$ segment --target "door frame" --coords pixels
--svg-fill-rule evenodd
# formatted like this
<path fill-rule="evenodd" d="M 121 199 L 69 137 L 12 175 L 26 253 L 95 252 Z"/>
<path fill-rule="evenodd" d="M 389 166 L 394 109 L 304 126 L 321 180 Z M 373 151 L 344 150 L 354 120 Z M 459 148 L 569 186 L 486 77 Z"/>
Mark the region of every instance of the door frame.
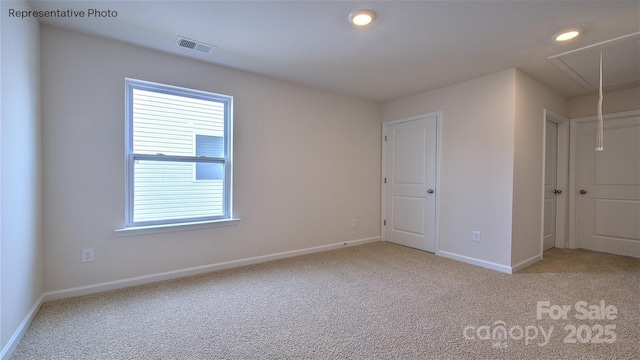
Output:
<path fill-rule="evenodd" d="M 394 120 L 386 121 L 382 123 L 381 150 L 382 163 L 380 183 L 381 185 L 381 209 L 380 228 L 381 240 L 386 241 L 385 229 L 386 209 L 385 197 L 386 193 L 384 182 L 385 177 L 387 177 L 386 170 L 386 152 L 387 150 L 385 138 L 387 135 L 388 126 L 434 116 L 436 117 L 436 152 L 435 197 L 435 218 L 434 241 L 434 253 L 439 254 L 440 213 L 440 175 L 441 153 L 441 123 L 442 111 L 437 111 Z"/>
<path fill-rule="evenodd" d="M 544 122 L 543 127 L 543 134 L 546 134 L 547 120 L 558 125 L 557 136 L 558 142 L 557 146 L 556 171 L 556 177 L 557 187 L 562 190 L 564 194 L 556 198 L 556 212 L 555 247 L 562 248 L 568 247 L 568 239 L 567 220 L 569 199 L 567 195 L 569 187 L 569 135 L 570 119 L 545 108 L 543 111 Z M 544 254 L 544 221 L 545 189 L 546 136 L 543 136 L 542 153 L 542 205 L 541 213 L 542 217 L 541 225 L 540 254 Z"/>
<path fill-rule="evenodd" d="M 574 249 L 578 248 L 577 233 L 578 226 L 577 221 L 577 206 L 576 183 L 577 142 L 578 136 L 578 127 L 580 123 L 590 122 L 599 120 L 597 116 L 590 116 L 580 118 L 570 119 L 570 129 L 569 140 L 570 144 L 569 155 L 569 176 L 571 180 L 569 186 L 569 211 L 568 248 Z M 640 110 L 634 110 L 632 111 L 620 112 L 603 115 L 603 120 L 605 121 L 618 119 L 635 116 L 640 116 Z"/>

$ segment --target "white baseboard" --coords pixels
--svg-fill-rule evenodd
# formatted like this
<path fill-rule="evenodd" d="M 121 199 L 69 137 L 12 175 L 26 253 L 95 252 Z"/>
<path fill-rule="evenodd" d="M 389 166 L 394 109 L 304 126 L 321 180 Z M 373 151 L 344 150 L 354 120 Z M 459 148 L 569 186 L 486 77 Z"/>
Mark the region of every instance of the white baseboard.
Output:
<path fill-rule="evenodd" d="M 177 278 L 248 265 L 296 256 L 336 249 L 347 246 L 352 246 L 381 241 L 380 236 L 361 239 L 290 251 L 207 265 L 136 277 L 55 291 L 45 293 L 36 301 L 27 315 L 14 334 L 0 353 L 0 360 L 8 360 L 27 330 L 41 306 L 43 302 L 60 299 L 96 293 Z M 542 255 L 537 255 L 512 267 L 499 264 L 446 251 L 438 251 L 436 255 L 470 264 L 509 274 L 513 273 L 542 259 Z"/>
<path fill-rule="evenodd" d="M 462 255 L 446 251 L 438 251 L 437 255 L 447 258 L 478 266 L 497 271 L 505 273 L 512 274 L 513 272 L 512 267 L 496 263 L 483 260 Z"/>
<path fill-rule="evenodd" d="M 512 273 L 514 273 L 531 265 L 539 261 L 543 258 L 542 254 L 538 254 L 540 255 L 537 255 L 512 266 Z"/>
<path fill-rule="evenodd" d="M 188 276 L 231 268 L 259 263 L 290 257 L 325 251 L 347 246 L 351 246 L 380 241 L 380 236 L 367 238 L 302 249 L 237 260 L 200 266 L 154 274 L 101 283 L 66 289 L 48 292 L 43 295 L 43 301 L 49 301 L 119 289 Z"/>
<path fill-rule="evenodd" d="M 17 346 L 20 342 L 43 303 L 44 295 L 41 295 L 39 299 L 37 299 L 30 310 L 27 315 L 18 327 L 11 338 L 9 340 L 0 353 L 0 360 L 8 360 Z"/>
<path fill-rule="evenodd" d="M 336 249 L 347 246 L 351 246 L 380 241 L 380 236 L 367 238 L 296 250 L 249 258 L 213 264 L 166 272 L 131 278 L 66 289 L 43 293 L 33 306 L 14 334 L 0 353 L 0 360 L 8 360 L 15 349 L 20 342 L 43 303 L 48 301 L 96 293 L 177 278 L 242 266 L 313 253 Z"/>

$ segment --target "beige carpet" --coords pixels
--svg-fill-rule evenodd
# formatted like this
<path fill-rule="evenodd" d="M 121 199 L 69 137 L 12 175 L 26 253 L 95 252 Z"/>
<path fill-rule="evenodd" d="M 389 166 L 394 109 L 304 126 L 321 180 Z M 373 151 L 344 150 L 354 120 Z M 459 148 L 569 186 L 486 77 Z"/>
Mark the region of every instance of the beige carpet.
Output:
<path fill-rule="evenodd" d="M 638 359 L 640 352 L 640 259 L 576 250 L 553 249 L 545 254 L 545 260 L 514 275 L 502 274 L 389 243 L 374 243 L 180 279 L 47 303 L 41 309 L 11 359 L 349 359 Z M 575 319 L 583 313 L 574 308 L 581 301 L 598 308 L 603 300 L 610 319 Z M 552 320 L 546 312 L 537 320 L 537 301 L 548 301 L 547 307 L 555 317 L 562 305 L 570 306 L 566 319 Z M 618 312 L 613 320 L 611 305 Z M 603 315 L 594 309 L 591 317 Z M 504 337 L 500 325 L 508 331 Z"/>

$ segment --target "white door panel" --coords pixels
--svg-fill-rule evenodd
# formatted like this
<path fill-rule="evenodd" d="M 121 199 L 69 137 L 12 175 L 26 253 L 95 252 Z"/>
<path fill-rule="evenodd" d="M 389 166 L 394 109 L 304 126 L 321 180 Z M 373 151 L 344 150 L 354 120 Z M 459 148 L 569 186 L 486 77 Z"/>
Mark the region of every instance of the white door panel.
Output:
<path fill-rule="evenodd" d="M 556 221 L 557 195 L 555 192 L 557 189 L 557 160 L 558 154 L 557 150 L 558 146 L 558 125 L 550 121 L 546 121 L 545 160 L 545 188 L 544 219 L 543 250 L 547 250 L 555 246 L 556 238 Z"/>
<path fill-rule="evenodd" d="M 384 228 L 385 240 L 431 252 L 435 252 L 435 225 L 437 140 L 437 115 L 385 125 L 385 175 L 384 194 L 385 206 L 384 210 L 386 223 Z"/>
<path fill-rule="evenodd" d="M 627 118 L 605 121 L 604 140 L 604 151 L 595 152 L 595 140 L 596 122 L 579 123 L 577 132 L 578 136 L 576 167 L 576 189 L 577 235 L 578 247 L 594 250 L 640 257 L 640 117 L 632 116 Z"/>
<path fill-rule="evenodd" d="M 394 148 L 393 151 L 393 172 L 392 177 L 396 185 L 425 185 L 426 149 L 426 129 L 416 129 L 415 126 L 409 126 L 414 124 L 406 124 L 406 125 L 393 130 L 391 135 Z"/>
<path fill-rule="evenodd" d="M 392 225 L 395 231 L 400 231 L 421 236 L 425 236 L 425 204 L 425 199 L 420 197 L 394 196 L 393 199 L 392 212 L 393 214 Z"/>
<path fill-rule="evenodd" d="M 555 207 L 555 199 L 545 199 L 544 208 L 544 249 L 545 251 L 553 247 L 555 242 Z"/>
<path fill-rule="evenodd" d="M 640 133 L 638 125 L 633 125 L 619 128 L 604 129 L 607 141 L 605 151 L 595 152 L 595 184 L 600 185 L 626 185 L 637 186 L 640 182 L 640 163 L 637 156 L 640 152 Z"/>
<path fill-rule="evenodd" d="M 636 240 L 640 239 L 640 202 L 635 201 L 619 200 L 597 199 L 593 200 L 594 220 L 594 234 L 598 236 L 611 236 L 625 239 Z M 636 226 L 628 226 L 628 224 L 636 224 Z M 615 216 L 610 215 L 615 214 Z"/>

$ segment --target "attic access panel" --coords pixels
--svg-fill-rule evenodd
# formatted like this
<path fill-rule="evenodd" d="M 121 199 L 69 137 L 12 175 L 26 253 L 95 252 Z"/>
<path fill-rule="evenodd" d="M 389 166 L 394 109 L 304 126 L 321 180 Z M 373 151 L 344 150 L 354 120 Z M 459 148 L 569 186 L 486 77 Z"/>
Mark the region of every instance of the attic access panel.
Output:
<path fill-rule="evenodd" d="M 601 49 L 603 56 L 603 86 L 616 85 L 640 80 L 640 32 L 610 40 L 553 56 L 547 58 L 571 77 L 588 89 L 594 89 L 599 87 L 599 59 Z"/>

